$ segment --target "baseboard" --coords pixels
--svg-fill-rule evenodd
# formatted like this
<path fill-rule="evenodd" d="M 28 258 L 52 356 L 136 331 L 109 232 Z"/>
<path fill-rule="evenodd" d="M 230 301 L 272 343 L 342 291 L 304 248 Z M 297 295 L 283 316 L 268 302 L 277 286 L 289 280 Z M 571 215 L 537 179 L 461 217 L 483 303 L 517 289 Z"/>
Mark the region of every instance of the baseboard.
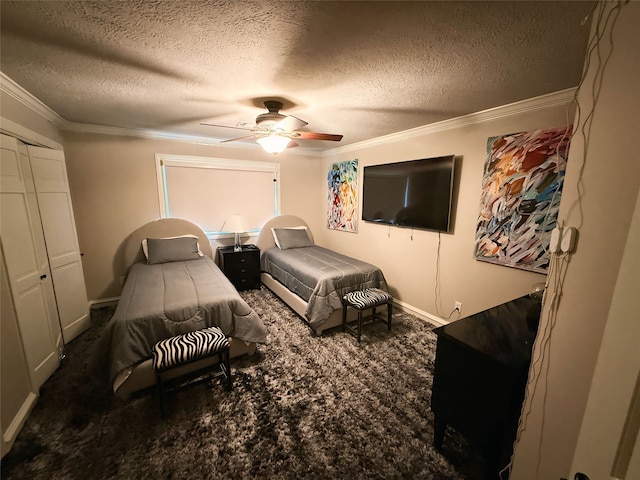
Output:
<path fill-rule="evenodd" d="M 89 303 L 89 307 L 90 309 L 95 308 L 100 308 L 102 307 L 116 304 L 119 300 L 120 298 L 119 296 L 117 297 L 111 297 L 100 299 L 90 300 Z"/>
<path fill-rule="evenodd" d="M 8 427 L 2 435 L 2 450 L 1 454 L 3 458 L 10 450 L 17 436 L 24 425 L 31 411 L 35 405 L 38 398 L 38 394 L 34 392 L 30 392 Z"/>
<path fill-rule="evenodd" d="M 437 327 L 446 325 L 451 323 L 447 321 L 422 310 L 418 309 L 411 305 L 401 301 L 397 299 L 394 299 L 393 303 L 402 310 L 415 316 L 436 326 Z"/>

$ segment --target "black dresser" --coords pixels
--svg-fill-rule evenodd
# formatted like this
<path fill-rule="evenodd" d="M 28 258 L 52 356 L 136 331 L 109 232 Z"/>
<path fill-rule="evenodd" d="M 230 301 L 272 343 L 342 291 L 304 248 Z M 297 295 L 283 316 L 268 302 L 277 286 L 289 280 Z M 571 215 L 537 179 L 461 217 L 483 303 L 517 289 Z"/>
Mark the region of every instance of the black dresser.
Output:
<path fill-rule="evenodd" d="M 241 251 L 235 252 L 233 246 L 218 248 L 218 261 L 220 268 L 237 290 L 256 289 L 260 287 L 260 250 L 254 245 L 243 245 Z"/>
<path fill-rule="evenodd" d="M 433 330 L 438 336 L 431 404 L 435 419 L 435 447 L 442 449 L 446 426 L 451 427 L 482 450 L 486 468 L 486 479 L 497 479 L 499 471 L 509 463 L 525 392 L 532 351 L 540 316 L 541 300 L 528 295 L 451 323 Z"/>

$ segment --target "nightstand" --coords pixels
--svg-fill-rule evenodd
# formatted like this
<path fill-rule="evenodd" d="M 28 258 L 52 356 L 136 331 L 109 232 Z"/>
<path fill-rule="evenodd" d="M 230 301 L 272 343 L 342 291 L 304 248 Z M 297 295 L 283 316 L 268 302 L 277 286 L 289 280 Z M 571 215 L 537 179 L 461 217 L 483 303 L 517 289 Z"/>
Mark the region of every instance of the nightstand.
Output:
<path fill-rule="evenodd" d="M 218 248 L 218 260 L 220 268 L 237 290 L 257 289 L 260 285 L 260 250 L 254 245 L 243 245 L 241 252 L 235 252 L 233 246 Z"/>

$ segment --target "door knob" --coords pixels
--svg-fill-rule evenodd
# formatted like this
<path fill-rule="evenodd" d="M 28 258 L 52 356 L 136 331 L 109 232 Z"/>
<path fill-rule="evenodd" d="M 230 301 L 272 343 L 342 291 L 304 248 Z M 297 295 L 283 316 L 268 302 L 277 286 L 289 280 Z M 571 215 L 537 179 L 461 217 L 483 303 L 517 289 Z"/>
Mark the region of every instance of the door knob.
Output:
<path fill-rule="evenodd" d="M 48 276 L 45 274 L 44 274 L 40 276 L 40 279 L 44 279 Z"/>

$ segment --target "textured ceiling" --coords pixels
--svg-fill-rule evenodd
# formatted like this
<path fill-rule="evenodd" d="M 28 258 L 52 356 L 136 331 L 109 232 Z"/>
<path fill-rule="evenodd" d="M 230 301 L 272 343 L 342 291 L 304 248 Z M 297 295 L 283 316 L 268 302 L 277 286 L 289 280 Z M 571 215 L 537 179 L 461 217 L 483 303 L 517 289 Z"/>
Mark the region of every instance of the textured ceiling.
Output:
<path fill-rule="evenodd" d="M 590 22 L 586 19 L 594 3 L 573 1 L 500 2 L 304 1 L 157 1 L 1 1 L 1 71 L 68 121 L 134 129 L 147 129 L 223 139 L 235 138 L 242 131 L 201 126 L 200 121 L 228 125 L 254 122 L 256 115 L 263 113 L 262 100 L 275 98 L 284 101 L 283 113 L 305 119 L 309 124 L 304 130 L 345 135 L 341 142 L 299 141 L 300 146 L 323 149 L 357 142 L 576 86 L 582 71 Z"/>

